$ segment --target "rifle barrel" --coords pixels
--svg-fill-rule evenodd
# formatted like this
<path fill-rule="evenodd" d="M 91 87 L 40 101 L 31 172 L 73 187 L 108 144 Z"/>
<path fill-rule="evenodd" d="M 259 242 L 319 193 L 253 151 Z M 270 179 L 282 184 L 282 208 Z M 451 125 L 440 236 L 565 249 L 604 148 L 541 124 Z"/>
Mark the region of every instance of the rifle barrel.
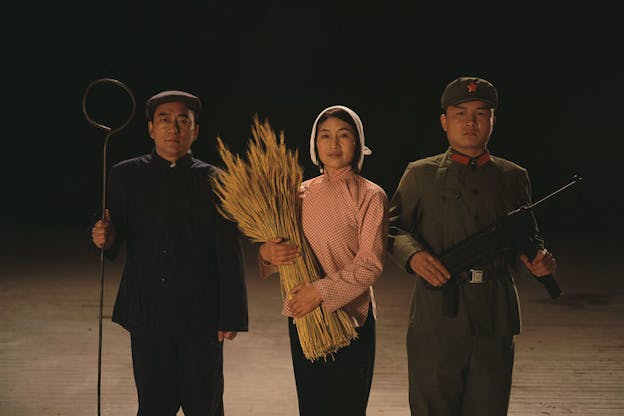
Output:
<path fill-rule="evenodd" d="M 564 186 L 556 190 L 542 198 L 536 202 L 528 206 L 529 210 L 540 204 L 546 200 L 559 193 L 563 191 L 569 187 L 581 181 L 582 179 L 579 175 L 574 175 L 572 181 Z"/>

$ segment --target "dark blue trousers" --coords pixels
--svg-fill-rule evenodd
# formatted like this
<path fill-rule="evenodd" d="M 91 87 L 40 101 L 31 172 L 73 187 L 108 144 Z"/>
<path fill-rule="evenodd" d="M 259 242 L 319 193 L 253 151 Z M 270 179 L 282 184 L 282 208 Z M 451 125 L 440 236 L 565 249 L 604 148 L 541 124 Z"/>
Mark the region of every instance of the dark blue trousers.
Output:
<path fill-rule="evenodd" d="M 198 333 L 175 335 L 167 335 L 138 330 L 131 332 L 131 343 L 134 375 L 138 398 L 138 416 L 175 416 L 181 407 L 185 416 L 223 416 L 223 346 L 216 338 L 216 333 L 210 336 Z"/>

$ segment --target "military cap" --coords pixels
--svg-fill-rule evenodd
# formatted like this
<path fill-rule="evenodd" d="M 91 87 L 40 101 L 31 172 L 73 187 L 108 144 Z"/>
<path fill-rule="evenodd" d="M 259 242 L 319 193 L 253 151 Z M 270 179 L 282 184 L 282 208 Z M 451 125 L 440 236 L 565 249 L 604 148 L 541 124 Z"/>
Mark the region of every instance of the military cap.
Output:
<path fill-rule="evenodd" d="M 492 83 L 484 79 L 476 77 L 461 77 L 454 80 L 447 85 L 441 97 L 441 106 L 444 111 L 448 106 L 470 101 L 479 100 L 488 103 L 492 108 L 496 109 L 498 105 L 498 92 Z"/>
<path fill-rule="evenodd" d="M 202 105 L 200 99 L 194 95 L 183 91 L 175 90 L 166 90 L 168 91 L 163 91 L 149 98 L 146 103 L 146 111 L 147 119 L 151 121 L 153 118 L 154 112 L 157 106 L 164 103 L 178 101 L 185 103 L 195 114 L 196 120 L 199 116 Z"/>

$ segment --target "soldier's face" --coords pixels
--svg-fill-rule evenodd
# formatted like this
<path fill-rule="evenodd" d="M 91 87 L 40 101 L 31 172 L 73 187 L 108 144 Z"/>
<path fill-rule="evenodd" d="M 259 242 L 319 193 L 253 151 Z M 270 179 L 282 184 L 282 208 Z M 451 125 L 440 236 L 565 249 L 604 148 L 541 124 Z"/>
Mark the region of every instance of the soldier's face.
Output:
<path fill-rule="evenodd" d="M 495 120 L 494 111 L 487 103 L 480 101 L 470 101 L 447 107 L 446 113 L 440 116 L 441 125 L 446 134 L 450 145 L 453 149 L 472 157 L 480 156 L 485 149 L 492 133 Z"/>
<path fill-rule="evenodd" d="M 175 101 L 161 104 L 155 110 L 153 120 L 148 122 L 148 129 L 151 137 L 155 143 L 156 151 L 160 156 L 169 161 L 174 162 L 186 154 L 197 137 L 199 130 L 199 126 L 194 119 L 194 113 L 182 102 Z"/>

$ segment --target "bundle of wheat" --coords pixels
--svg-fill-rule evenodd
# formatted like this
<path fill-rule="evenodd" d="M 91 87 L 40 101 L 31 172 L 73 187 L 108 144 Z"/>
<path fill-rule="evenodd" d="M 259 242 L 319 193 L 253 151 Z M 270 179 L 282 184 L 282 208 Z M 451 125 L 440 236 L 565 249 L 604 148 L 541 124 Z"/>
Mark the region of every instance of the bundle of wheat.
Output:
<path fill-rule="evenodd" d="M 282 298 L 286 297 L 292 288 L 302 283 L 309 283 L 321 278 L 315 257 L 303 234 L 300 221 L 301 199 L 298 194 L 302 179 L 302 169 L 298 163 L 298 152 L 286 149 L 283 131 L 279 135 L 279 140 L 266 119 L 262 124 L 254 114 L 252 129 L 253 139 L 249 139 L 246 159 L 232 153 L 225 145 L 221 138 L 217 137 L 219 153 L 225 166 L 213 179 L 213 187 L 219 202 L 218 209 L 224 217 L 236 223 L 243 234 L 255 242 L 265 242 L 272 237 L 280 237 L 299 246 L 302 254 L 293 264 L 278 266 Z M 353 323 L 343 310 L 328 312 L 321 305 L 308 314 L 295 320 L 302 349 L 307 359 L 311 361 L 321 358 L 325 359 L 357 337 Z"/>

